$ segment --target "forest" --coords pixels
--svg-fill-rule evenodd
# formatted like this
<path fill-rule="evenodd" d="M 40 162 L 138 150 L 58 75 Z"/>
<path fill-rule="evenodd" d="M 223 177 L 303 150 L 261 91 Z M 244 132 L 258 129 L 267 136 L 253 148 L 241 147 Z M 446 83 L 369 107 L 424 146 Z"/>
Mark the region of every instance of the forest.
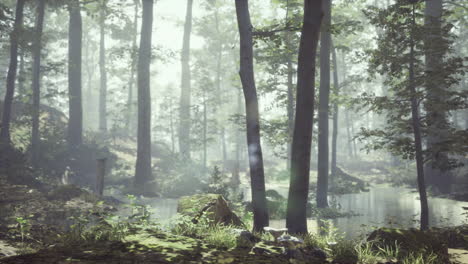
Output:
<path fill-rule="evenodd" d="M 468 264 L 468 29 L 468 0 L 52 0 L 0 0 L 0 264 L 78 263 L 164 263 L 421 264 Z"/>

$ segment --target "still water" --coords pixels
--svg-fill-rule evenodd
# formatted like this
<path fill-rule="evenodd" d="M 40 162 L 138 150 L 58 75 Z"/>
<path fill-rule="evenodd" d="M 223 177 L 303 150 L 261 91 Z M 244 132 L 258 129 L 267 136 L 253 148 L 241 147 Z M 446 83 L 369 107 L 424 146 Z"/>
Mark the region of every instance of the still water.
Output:
<path fill-rule="evenodd" d="M 399 227 L 404 228 L 419 227 L 420 202 L 418 193 L 410 189 L 399 187 L 394 187 L 381 185 L 371 187 L 369 192 L 353 194 L 347 194 L 330 198 L 331 203 L 335 203 L 342 212 L 353 212 L 359 215 L 350 217 L 334 219 L 329 221 L 340 233 L 344 233 L 345 237 L 350 238 L 356 238 L 367 233 L 374 228 L 383 226 L 390 227 Z M 468 207 L 468 203 L 439 198 L 429 198 L 429 221 L 431 226 L 441 227 L 459 225 L 468 223 L 468 211 L 463 209 L 463 207 Z M 308 219 L 308 227 L 310 232 L 318 232 L 323 225 L 322 221 L 315 219 Z M 285 227 L 285 220 L 271 220 L 270 225 L 276 227 Z"/>
<path fill-rule="evenodd" d="M 419 195 L 413 190 L 400 187 L 394 187 L 382 185 L 370 187 L 370 191 L 356 194 L 348 194 L 334 197 L 330 197 L 331 204 L 335 204 L 341 211 L 346 212 L 351 211 L 359 215 L 346 218 L 340 218 L 328 221 L 328 224 L 332 224 L 336 228 L 339 233 L 343 233 L 348 238 L 356 238 L 365 234 L 376 227 L 383 227 L 381 226 L 407 228 L 420 226 L 418 221 L 420 212 Z M 468 223 L 468 211 L 463 209 L 463 207 L 468 207 L 468 203 L 439 198 L 429 198 L 430 221 L 430 225 L 439 227 L 459 225 Z M 177 210 L 177 199 L 148 198 L 144 198 L 140 201 L 151 206 L 154 211 L 154 217 L 161 221 L 165 221 L 175 215 Z M 308 219 L 309 232 L 318 232 L 323 226 L 323 221 L 316 219 Z M 270 220 L 270 225 L 277 228 L 285 227 L 285 219 L 280 220 Z M 286 197 L 287 194 L 287 188 L 275 187 L 278 192 Z M 249 194 L 250 190 L 246 189 L 246 198 L 249 199 Z"/>

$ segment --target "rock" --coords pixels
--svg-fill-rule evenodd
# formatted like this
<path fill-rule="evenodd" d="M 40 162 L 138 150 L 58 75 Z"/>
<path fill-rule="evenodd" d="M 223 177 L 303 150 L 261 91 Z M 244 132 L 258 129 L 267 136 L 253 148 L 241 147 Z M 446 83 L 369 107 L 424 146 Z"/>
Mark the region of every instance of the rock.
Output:
<path fill-rule="evenodd" d="M 412 252 L 429 253 L 434 253 L 442 263 L 448 263 L 448 248 L 446 242 L 438 235 L 430 231 L 421 231 L 417 229 L 411 229 L 407 230 L 401 229 L 381 228 L 372 232 L 367 239 L 368 241 L 372 241 L 376 247 L 389 247 L 391 248 L 398 244 L 400 248 L 399 250 L 404 254 Z"/>
<path fill-rule="evenodd" d="M 198 224 L 200 217 L 204 216 L 211 220 L 213 223 L 217 223 L 227 225 L 231 225 L 241 227 L 245 226 L 240 219 L 229 207 L 225 199 L 221 195 L 217 194 L 196 194 L 198 195 L 180 197 L 178 204 L 177 212 L 181 214 L 193 217 L 193 222 Z"/>
<path fill-rule="evenodd" d="M 278 237 L 282 236 L 285 232 L 286 234 L 288 230 L 287 228 L 283 228 L 279 229 L 271 227 L 264 227 L 264 231 L 271 234 L 274 238 L 275 242 L 279 241 L 278 240 Z"/>
<path fill-rule="evenodd" d="M 250 232 L 246 230 L 242 229 L 234 229 L 230 230 L 238 237 L 236 237 L 237 247 L 240 248 L 252 248 L 255 244 L 255 243 L 260 241 L 260 239 L 258 238 Z"/>

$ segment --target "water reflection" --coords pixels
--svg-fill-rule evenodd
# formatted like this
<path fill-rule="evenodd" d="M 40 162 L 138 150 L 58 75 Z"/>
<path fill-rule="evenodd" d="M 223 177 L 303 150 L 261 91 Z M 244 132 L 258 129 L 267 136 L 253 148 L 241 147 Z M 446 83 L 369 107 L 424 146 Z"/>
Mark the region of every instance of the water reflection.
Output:
<path fill-rule="evenodd" d="M 373 186 L 369 192 L 356 194 L 348 194 L 335 197 L 338 204 L 343 212 L 352 211 L 360 215 L 347 218 L 339 218 L 332 221 L 333 225 L 341 232 L 345 232 L 346 238 L 354 238 L 365 234 L 370 230 L 380 226 L 409 228 L 412 227 L 419 227 L 419 215 L 420 211 L 419 196 L 416 192 L 406 188 L 385 186 Z M 429 198 L 429 222 L 431 226 L 436 226 L 440 227 L 447 226 L 459 225 L 467 223 L 468 219 L 464 212 L 463 206 L 468 206 L 468 203 L 439 198 Z M 320 222 L 315 219 L 308 219 L 308 223 L 309 231 L 316 233 L 320 231 Z M 285 226 L 285 220 L 270 220 L 272 226 L 280 228 Z"/>

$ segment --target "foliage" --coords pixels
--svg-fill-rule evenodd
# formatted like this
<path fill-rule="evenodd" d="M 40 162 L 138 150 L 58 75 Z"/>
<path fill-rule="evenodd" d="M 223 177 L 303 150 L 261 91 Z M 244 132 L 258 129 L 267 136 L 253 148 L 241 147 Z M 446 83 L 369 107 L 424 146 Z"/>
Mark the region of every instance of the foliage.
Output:
<path fill-rule="evenodd" d="M 419 103 L 428 103 L 428 94 L 433 91 L 428 90 L 428 83 L 443 80 L 442 88 L 444 96 L 442 104 L 438 104 L 436 111 L 443 112 L 453 111 L 466 108 L 466 92 L 455 89 L 457 84 L 464 73 L 463 59 L 449 54 L 453 40 L 451 33 L 454 24 L 445 23 L 442 28 L 442 40 L 439 47 L 442 51 L 442 69 L 435 77 L 425 70 L 424 56 L 428 51 L 424 41 L 429 32 L 422 22 L 424 15 L 422 2 L 414 3 L 416 22 L 414 26 L 411 19 L 413 6 L 410 0 L 400 0 L 386 8 L 370 7 L 364 11 L 371 24 L 382 30 L 377 39 L 377 48 L 366 51 L 369 56 L 368 72 L 371 78 L 375 78 L 380 75 L 385 77 L 383 84 L 388 87 L 389 93 L 378 97 L 375 93 L 363 93 L 358 99 L 362 106 L 378 114 L 386 114 L 386 123 L 383 127 L 375 129 L 360 128 L 359 140 L 373 139 L 366 147 L 367 151 L 377 150 L 385 148 L 393 154 L 408 159 L 414 159 L 415 152 L 412 131 L 410 112 L 410 100 L 413 95 L 408 88 L 409 81 L 408 76 L 410 55 L 409 50 L 412 35 L 415 45 L 415 60 L 414 67 L 416 92 L 415 96 Z M 468 135 L 463 131 L 448 126 L 444 128 L 447 134 L 442 141 L 425 151 L 460 153 L 466 152 L 466 139 Z M 430 122 L 428 116 L 422 116 L 420 120 L 423 138 L 427 137 Z M 452 159 L 448 167 L 457 166 Z"/>

